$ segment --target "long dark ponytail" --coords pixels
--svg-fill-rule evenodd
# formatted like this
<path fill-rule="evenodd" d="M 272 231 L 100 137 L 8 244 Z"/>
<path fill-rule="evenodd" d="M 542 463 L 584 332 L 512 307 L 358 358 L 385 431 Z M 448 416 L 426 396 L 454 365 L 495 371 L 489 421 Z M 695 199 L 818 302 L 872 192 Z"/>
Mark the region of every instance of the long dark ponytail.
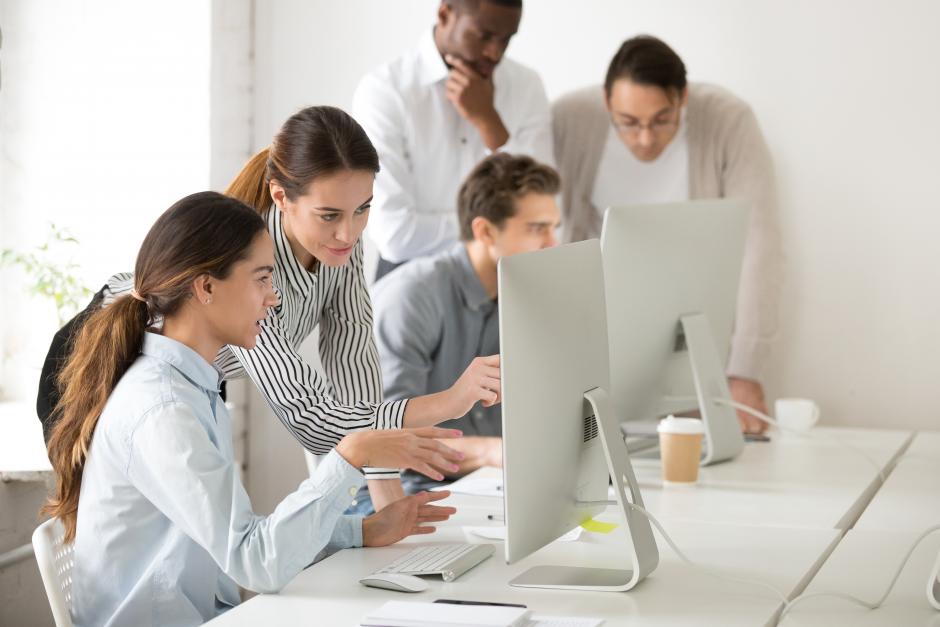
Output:
<path fill-rule="evenodd" d="M 266 228 L 258 213 L 239 201 L 214 192 L 202 192 L 185 197 L 164 212 L 149 231 L 138 254 L 135 269 L 135 290 L 92 314 L 81 327 L 70 355 L 58 378 L 62 395 L 54 410 L 55 425 L 49 440 L 49 454 L 57 479 L 56 488 L 43 508 L 43 513 L 60 518 L 65 528 L 65 542 L 74 540 L 79 496 L 84 466 L 97 422 L 115 386 L 140 353 L 145 331 L 156 319 L 175 314 L 190 296 L 192 281 L 204 273 L 224 280 L 234 263 L 243 258 L 256 236 Z"/>

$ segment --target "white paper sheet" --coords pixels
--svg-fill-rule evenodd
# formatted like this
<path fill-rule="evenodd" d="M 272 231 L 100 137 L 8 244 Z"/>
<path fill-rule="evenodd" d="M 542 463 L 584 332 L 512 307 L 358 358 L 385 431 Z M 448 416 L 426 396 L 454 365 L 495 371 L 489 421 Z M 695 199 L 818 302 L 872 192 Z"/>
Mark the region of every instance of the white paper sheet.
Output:
<path fill-rule="evenodd" d="M 599 627 L 604 621 L 603 619 L 578 617 L 544 616 L 532 616 L 524 627 Z"/>
<path fill-rule="evenodd" d="M 468 532 L 483 538 L 495 540 L 506 540 L 506 526 L 464 526 L 463 529 Z M 579 539 L 583 530 L 581 527 L 577 527 L 558 538 L 556 541 L 567 542 L 575 541 Z"/>

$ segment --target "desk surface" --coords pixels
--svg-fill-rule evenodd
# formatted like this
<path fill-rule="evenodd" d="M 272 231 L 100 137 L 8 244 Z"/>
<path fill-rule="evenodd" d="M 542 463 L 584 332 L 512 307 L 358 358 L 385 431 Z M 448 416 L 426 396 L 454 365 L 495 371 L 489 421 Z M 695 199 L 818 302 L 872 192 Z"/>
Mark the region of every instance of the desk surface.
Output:
<path fill-rule="evenodd" d="M 356 580 L 419 544 L 430 542 L 487 542 L 464 531 L 462 526 L 487 525 L 486 515 L 501 510 L 499 498 L 456 495 L 449 499 L 460 508 L 458 514 L 433 536 L 411 539 L 389 548 L 344 550 L 303 572 L 278 595 L 260 595 L 213 621 L 212 625 L 283 625 L 316 621 L 326 624 L 352 624 L 387 600 L 428 600 L 448 598 L 521 601 L 540 613 L 605 617 L 605 625 L 649 624 L 654 625 L 763 625 L 772 623 L 780 603 L 769 591 L 716 579 L 681 562 L 657 534 L 661 564 L 650 577 L 628 593 L 575 592 L 511 588 L 507 581 L 530 566 L 550 563 L 618 567 L 624 562 L 622 527 L 607 536 L 586 534 L 576 543 L 555 543 L 517 564 L 505 565 L 501 542 L 495 542 L 498 553 L 450 585 L 433 579 L 428 592 L 410 595 L 362 587 Z M 841 549 L 839 522 L 856 519 L 880 484 L 877 470 L 859 454 L 823 437 L 776 436 L 771 443 L 748 444 L 739 460 L 703 469 L 699 485 L 688 489 L 662 485 L 657 461 L 638 461 L 635 466 L 645 502 L 690 558 L 733 576 L 770 583 L 791 596 L 810 583 L 831 552 Z M 892 469 L 912 437 L 908 432 L 849 429 L 819 430 L 866 451 L 882 468 Z M 902 580 L 905 592 L 898 602 L 917 616 L 930 610 L 925 598 L 926 568 L 918 585 Z M 930 461 L 929 439 L 913 450 L 912 460 Z M 788 621 L 815 619 L 798 607 Z M 896 564 L 897 552 L 888 552 L 878 563 Z M 812 611 L 820 601 L 810 601 L 805 608 Z M 835 611 L 855 611 L 838 603 Z M 602 518 L 613 519 L 611 509 Z M 491 468 L 479 472 L 497 474 Z"/>
<path fill-rule="evenodd" d="M 928 431 L 926 432 L 918 432 L 915 436 L 910 446 L 904 454 L 904 459 L 909 463 L 924 463 L 932 465 L 935 468 L 940 468 L 940 432 L 934 431 Z"/>
<path fill-rule="evenodd" d="M 902 455 L 885 483 L 877 493 L 856 524 L 855 529 L 866 531 L 920 532 L 932 525 L 940 524 L 940 432 L 917 433 L 906 453 Z"/>
<path fill-rule="evenodd" d="M 817 429 L 806 437 L 774 434 L 770 443 L 748 443 L 739 457 L 733 461 L 702 468 L 698 484 L 686 486 L 664 484 L 661 477 L 661 465 L 658 460 L 634 459 L 633 464 L 645 506 L 663 520 L 821 529 L 846 528 L 856 519 L 880 485 L 878 469 L 857 452 L 838 443 L 844 442 L 863 451 L 883 468 L 889 470 L 913 435 L 904 431 L 841 429 Z M 499 469 L 480 469 L 469 477 L 502 478 Z M 492 510 L 495 506 L 490 501 L 484 500 Z"/>
<path fill-rule="evenodd" d="M 634 466 L 644 501 L 653 513 L 665 519 L 808 528 L 848 528 L 859 515 L 880 484 L 877 468 L 857 451 L 840 444 L 842 442 L 863 451 L 884 469 L 889 468 L 913 435 L 906 431 L 818 428 L 803 436 L 774 433 L 769 443 L 748 443 L 737 459 L 701 469 L 698 485 L 692 489 L 663 484 L 659 462 L 654 460 L 634 460 Z"/>
<path fill-rule="evenodd" d="M 644 625 L 692 625 L 713 624 L 751 626 L 767 624 L 780 604 L 778 598 L 764 589 L 721 580 L 687 566 L 660 541 L 660 565 L 653 574 L 628 593 L 582 592 L 513 588 L 507 582 L 534 564 L 567 564 L 616 568 L 624 566 L 626 535 L 620 527 L 609 535 L 583 534 L 579 542 L 553 544 L 517 564 L 506 565 L 502 557 L 502 542 L 496 542 L 497 553 L 453 583 L 430 579 L 429 591 L 409 595 L 364 587 L 357 580 L 412 548 L 413 540 L 391 547 L 342 551 L 304 571 L 278 595 L 261 595 L 211 622 L 213 626 L 262 624 L 266 627 L 303 624 L 351 625 L 388 600 L 430 601 L 439 598 L 517 602 L 543 614 L 594 616 L 605 618 L 605 626 L 635 625 L 640 617 Z M 817 560 L 839 539 L 837 530 L 811 530 L 679 522 L 666 525 L 668 532 L 689 557 L 737 578 L 766 581 L 788 595 L 815 570 Z M 454 525 L 440 530 L 434 541 L 486 542 Z M 430 543 L 423 537 L 417 544 Z"/>
<path fill-rule="evenodd" d="M 928 576 L 940 551 L 940 534 L 935 534 L 924 540 L 912 556 L 893 590 L 882 607 L 876 610 L 868 610 L 840 599 L 828 598 L 807 599 L 805 603 L 797 606 L 780 622 L 781 627 L 827 627 L 833 625 L 851 625 L 855 627 L 869 627 L 891 625 L 910 627 L 937 627 L 940 623 L 940 613 L 928 604 L 926 593 Z M 851 530 L 845 536 L 814 578 L 806 593 L 837 591 L 847 593 L 866 601 L 875 601 L 883 594 L 903 556 L 920 533 L 897 533 Z"/>

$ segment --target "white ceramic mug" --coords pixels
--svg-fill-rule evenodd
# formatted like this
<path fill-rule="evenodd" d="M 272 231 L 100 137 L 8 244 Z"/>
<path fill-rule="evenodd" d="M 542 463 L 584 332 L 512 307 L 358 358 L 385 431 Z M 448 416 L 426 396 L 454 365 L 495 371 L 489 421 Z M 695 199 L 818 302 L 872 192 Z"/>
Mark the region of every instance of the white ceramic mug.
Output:
<path fill-rule="evenodd" d="M 820 408 L 813 400 L 802 398 L 780 398 L 775 401 L 775 418 L 783 431 L 808 431 L 817 423 L 820 413 Z"/>

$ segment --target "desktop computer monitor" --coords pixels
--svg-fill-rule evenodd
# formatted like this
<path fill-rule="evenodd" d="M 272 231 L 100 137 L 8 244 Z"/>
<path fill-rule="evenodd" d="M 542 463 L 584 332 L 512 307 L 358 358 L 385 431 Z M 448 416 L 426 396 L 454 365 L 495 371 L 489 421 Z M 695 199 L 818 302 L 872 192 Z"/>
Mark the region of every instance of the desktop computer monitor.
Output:
<path fill-rule="evenodd" d="M 610 342 L 612 403 L 626 434 L 650 432 L 655 436 L 655 422 L 660 416 L 698 409 L 706 430 L 702 464 L 735 458 L 743 448 L 743 437 L 733 408 L 712 404 L 710 398 L 730 398 L 725 371 L 730 343 L 749 214 L 743 201 L 720 199 L 606 209 L 602 233 L 602 245 Z"/>
<path fill-rule="evenodd" d="M 507 532 L 505 547 L 507 564 L 519 561 L 608 507 L 608 480 L 612 477 L 618 506 L 632 538 L 631 568 L 618 570 L 542 565 L 527 571 L 510 583 L 517 586 L 626 591 L 655 569 L 659 556 L 648 519 L 628 506 L 630 502 L 642 506 L 642 500 L 618 424 L 610 411 L 606 392 L 609 382 L 608 341 L 601 252 L 597 239 L 500 259 L 498 271 L 505 517 Z M 630 492 L 630 500 L 623 489 L 626 483 Z"/>

